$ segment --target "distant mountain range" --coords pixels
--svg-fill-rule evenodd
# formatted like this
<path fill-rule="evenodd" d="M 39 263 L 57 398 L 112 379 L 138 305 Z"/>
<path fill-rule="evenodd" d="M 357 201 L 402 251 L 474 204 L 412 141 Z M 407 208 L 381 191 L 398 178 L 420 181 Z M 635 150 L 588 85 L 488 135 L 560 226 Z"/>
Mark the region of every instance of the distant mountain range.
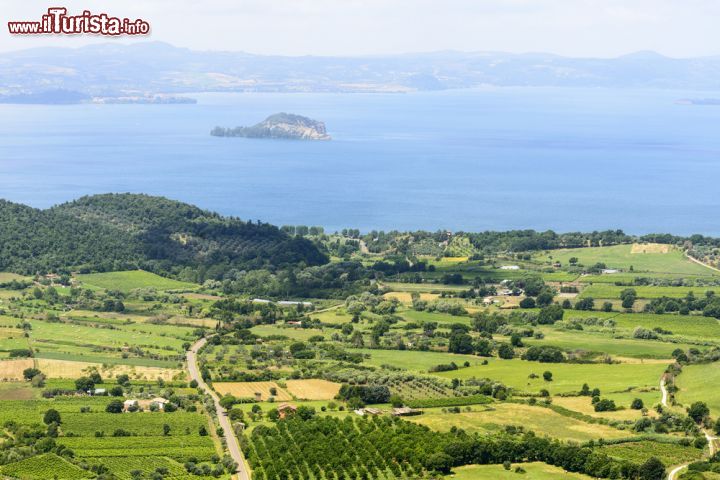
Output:
<path fill-rule="evenodd" d="M 443 52 L 359 57 L 267 56 L 239 52 L 195 51 L 156 42 L 129 45 L 101 44 L 74 49 L 64 48 L 39 48 L 0 54 L 0 96 L 34 95 L 57 91 L 66 102 L 70 95 L 105 97 L 213 91 L 249 92 L 401 92 L 475 87 L 484 85 L 517 86 L 636 87 L 670 89 L 720 89 L 720 56 L 683 59 L 673 59 L 651 52 L 641 52 L 610 59 L 564 57 L 548 54 L 515 54 L 492 52 Z"/>

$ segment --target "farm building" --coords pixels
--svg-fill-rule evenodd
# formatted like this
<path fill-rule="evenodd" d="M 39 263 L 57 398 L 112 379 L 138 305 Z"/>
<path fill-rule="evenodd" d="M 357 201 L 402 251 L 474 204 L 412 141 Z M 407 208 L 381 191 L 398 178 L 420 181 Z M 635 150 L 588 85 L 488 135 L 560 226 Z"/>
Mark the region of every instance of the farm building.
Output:
<path fill-rule="evenodd" d="M 297 407 L 294 405 L 286 403 L 285 403 L 278 405 L 278 409 L 279 415 L 281 419 L 286 417 L 289 413 L 293 413 L 293 414 L 297 411 Z"/>
<path fill-rule="evenodd" d="M 505 265 L 500 267 L 501 270 L 518 270 L 521 268 L 517 265 Z"/>
<path fill-rule="evenodd" d="M 153 398 L 150 402 L 150 403 L 151 408 L 154 404 L 159 410 L 164 410 L 166 405 L 170 402 L 166 399 L 161 397 L 155 397 L 157 398 Z"/>
<path fill-rule="evenodd" d="M 393 408 L 392 413 L 393 416 L 413 416 L 422 414 L 422 411 L 418 409 L 415 409 L 407 407 L 404 407 L 400 408 Z"/>
<path fill-rule="evenodd" d="M 376 408 L 368 407 L 366 408 L 362 408 L 354 410 L 354 413 L 360 416 L 371 415 L 379 415 L 383 413 L 381 409 Z"/>
<path fill-rule="evenodd" d="M 139 406 L 138 400 L 132 399 L 128 399 L 123 402 L 123 410 L 127 412 L 127 411 L 131 411 L 137 409 Z"/>
<path fill-rule="evenodd" d="M 615 274 L 619 272 L 619 270 L 615 269 L 603 269 L 602 272 L 602 274 Z"/>
<path fill-rule="evenodd" d="M 278 305 L 283 306 L 293 306 L 302 305 L 306 307 L 312 306 L 312 302 L 298 301 L 277 301 Z"/>

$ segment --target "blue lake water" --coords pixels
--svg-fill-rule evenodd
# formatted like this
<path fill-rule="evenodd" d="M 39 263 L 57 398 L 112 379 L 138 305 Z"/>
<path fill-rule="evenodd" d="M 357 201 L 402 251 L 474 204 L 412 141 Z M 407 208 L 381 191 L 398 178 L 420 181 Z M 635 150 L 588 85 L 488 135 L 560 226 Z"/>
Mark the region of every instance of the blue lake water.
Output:
<path fill-rule="evenodd" d="M 567 231 L 621 228 L 631 233 L 659 232 L 720 234 L 720 107 L 676 104 L 678 98 L 719 97 L 712 93 L 591 89 L 491 88 L 486 89 L 409 94 L 201 94 L 199 105 L 117 105 L 29 106 L 0 105 L 0 197 L 42 208 L 87 194 L 109 192 L 141 192 L 167 196 L 226 214 L 281 224 L 322 225 L 331 230 L 352 227 L 363 229 L 443 229 L 475 231 L 529 228 Z M 209 132 L 213 126 L 250 125 L 277 111 L 297 113 L 325 121 L 333 142 L 276 141 L 210 137 Z"/>

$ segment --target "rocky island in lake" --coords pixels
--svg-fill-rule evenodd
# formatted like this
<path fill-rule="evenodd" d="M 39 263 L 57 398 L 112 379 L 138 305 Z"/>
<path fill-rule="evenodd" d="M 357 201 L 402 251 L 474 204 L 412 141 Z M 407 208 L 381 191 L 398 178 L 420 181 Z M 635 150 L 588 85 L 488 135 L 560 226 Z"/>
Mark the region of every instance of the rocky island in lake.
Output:
<path fill-rule="evenodd" d="M 325 124 L 322 122 L 298 115 L 285 113 L 278 113 L 268 117 L 263 121 L 253 126 L 231 128 L 215 127 L 211 132 L 212 136 L 227 137 L 263 138 L 278 139 L 319 140 L 329 140 L 332 138 L 327 134 Z"/>

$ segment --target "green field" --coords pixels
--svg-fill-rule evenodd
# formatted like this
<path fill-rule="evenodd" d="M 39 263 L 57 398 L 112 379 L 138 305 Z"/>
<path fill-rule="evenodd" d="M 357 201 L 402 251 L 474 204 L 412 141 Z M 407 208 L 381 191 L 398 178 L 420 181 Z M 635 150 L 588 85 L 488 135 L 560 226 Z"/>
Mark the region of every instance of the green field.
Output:
<path fill-rule="evenodd" d="M 383 284 L 393 291 L 402 292 L 411 292 L 426 293 L 439 292 L 451 292 L 467 290 L 470 287 L 462 285 L 447 285 L 431 283 L 406 283 L 386 282 Z"/>
<path fill-rule="evenodd" d="M 186 282 L 182 282 L 164 277 L 148 272 L 140 270 L 128 271 L 86 274 L 77 275 L 77 279 L 81 281 L 85 286 L 99 288 L 109 290 L 116 290 L 124 292 L 128 292 L 134 289 L 147 288 L 151 288 L 162 291 L 171 290 L 179 290 L 196 289 L 198 285 Z"/>
<path fill-rule="evenodd" d="M 613 338 L 612 332 L 595 332 L 588 330 L 581 331 L 563 330 L 545 327 L 540 329 L 544 335 L 544 339 L 540 340 L 529 338 L 522 341 L 528 345 L 549 345 L 556 346 L 566 351 L 581 351 L 607 354 L 613 356 L 653 359 L 670 359 L 673 351 L 678 348 L 689 349 L 689 344 L 680 344 L 665 342 L 630 339 L 621 339 Z"/>
<path fill-rule="evenodd" d="M 158 469 L 166 469 L 168 473 L 164 478 L 170 480 L 196 480 L 210 478 L 215 478 L 210 476 L 198 476 L 187 473 L 183 465 L 177 461 L 164 456 L 140 457 L 124 456 L 126 457 L 98 457 L 90 459 L 90 463 L 107 466 L 119 480 L 134 480 L 133 475 L 133 471 L 140 471 L 144 473 L 148 476 Z"/>
<path fill-rule="evenodd" d="M 10 282 L 13 280 L 27 280 L 31 277 L 27 277 L 13 273 L 7 272 L 0 272 L 0 283 Z"/>
<path fill-rule="evenodd" d="M 633 267 L 634 272 L 638 274 L 642 272 L 689 275 L 718 276 L 717 272 L 688 260 L 680 250 L 673 248 L 667 253 L 631 253 L 632 245 L 616 245 L 618 246 L 567 249 L 554 250 L 545 253 L 538 257 L 540 261 L 559 261 L 564 265 L 569 265 L 569 259 L 573 257 L 577 258 L 579 263 L 587 266 L 591 266 L 597 263 L 603 263 L 609 268 L 628 270 Z M 606 277 L 611 278 L 615 275 L 608 275 Z"/>
<path fill-rule="evenodd" d="M 521 426 L 527 430 L 533 430 L 537 435 L 581 442 L 603 438 L 607 440 L 627 437 L 631 434 L 605 425 L 587 423 L 570 417 L 564 416 L 546 408 L 521 404 L 511 404 L 495 404 L 484 407 L 472 407 L 473 411 L 450 414 L 442 412 L 440 408 L 425 409 L 423 415 L 407 418 L 411 421 L 425 425 L 434 430 L 448 431 L 452 426 L 464 429 L 469 433 L 488 433 L 502 431 L 507 426 Z"/>
<path fill-rule="evenodd" d="M 683 367 L 682 373 L 676 376 L 675 384 L 681 390 L 676 393 L 676 401 L 686 406 L 698 401 L 702 401 L 706 403 L 710 409 L 710 414 L 716 419 L 720 414 L 720 395 L 718 395 L 718 385 L 720 385 L 720 364 L 716 362 L 707 364 L 689 365 Z"/>
<path fill-rule="evenodd" d="M 625 459 L 638 463 L 642 463 L 652 456 L 659 458 L 667 467 L 679 464 L 700 459 L 702 455 L 703 450 L 692 447 L 686 447 L 676 444 L 645 441 L 638 442 L 629 442 L 601 447 L 602 451 L 610 456 L 620 459 Z"/>
<path fill-rule="evenodd" d="M 45 480 L 49 479 L 66 480 L 74 480 L 84 478 L 91 478 L 93 475 L 77 466 L 54 454 L 44 454 L 38 456 L 32 457 L 0 467 L 0 472 L 4 475 L 22 480 Z"/>
<path fill-rule="evenodd" d="M 182 462 L 191 456 L 201 461 L 209 461 L 216 452 L 212 439 L 207 436 L 203 437 L 195 435 L 196 436 L 149 436 L 127 437 L 103 437 L 99 438 L 77 437 L 64 437 L 57 439 L 59 443 L 72 449 L 78 457 L 85 458 L 110 457 L 122 457 L 135 456 L 139 457 L 166 456 Z"/>
<path fill-rule="evenodd" d="M 666 314 L 662 315 L 641 313 L 643 314 L 622 314 L 612 317 L 616 322 L 618 329 L 627 329 L 628 333 L 638 326 L 650 329 L 658 327 L 671 332 L 673 336 L 678 336 L 686 338 L 690 338 L 701 341 L 720 341 L 720 321 L 714 318 L 698 316 L 685 316 L 674 314 Z"/>
<path fill-rule="evenodd" d="M 631 387 L 638 388 L 649 388 L 656 387 L 662 374 L 667 365 L 661 364 L 570 364 L 566 363 L 554 364 L 544 364 L 516 359 L 504 360 L 490 357 L 488 365 L 474 365 L 454 371 L 438 373 L 441 377 L 465 379 L 473 377 L 480 378 L 488 378 L 500 381 L 520 391 L 535 392 L 546 389 L 552 394 L 574 392 L 579 391 L 583 384 L 587 383 L 593 388 L 600 388 L 602 393 L 621 392 Z M 546 369 L 553 373 L 553 382 L 545 382 L 541 376 Z M 533 379 L 529 378 L 532 373 L 541 377 Z"/>
<path fill-rule="evenodd" d="M 400 312 L 399 315 L 408 320 L 414 322 L 436 322 L 440 325 L 445 324 L 451 324 L 458 323 L 467 325 L 471 325 L 471 318 L 467 316 L 454 316 L 450 314 L 418 311 L 408 309 Z"/>
<path fill-rule="evenodd" d="M 619 299 L 622 291 L 628 288 L 634 289 L 637 293 L 637 298 L 646 299 L 650 299 L 663 297 L 678 298 L 678 299 L 686 297 L 688 293 L 692 292 L 698 298 L 704 296 L 707 290 L 713 290 L 713 287 L 677 287 L 655 286 L 639 286 L 635 287 L 617 286 L 605 283 L 589 285 L 581 291 L 580 297 L 590 297 L 598 299 Z"/>
<path fill-rule="evenodd" d="M 388 350 L 364 349 L 352 349 L 353 352 L 357 352 L 369 355 L 371 357 L 363 362 L 366 364 L 376 366 L 389 365 L 415 372 L 427 372 L 429 368 L 441 364 L 446 364 L 452 362 L 459 364 L 468 361 L 473 365 L 478 365 L 482 362 L 482 358 L 471 355 L 459 355 L 442 352 L 424 352 L 410 351 Z"/>
<path fill-rule="evenodd" d="M 559 363 L 551 364 L 525 361 L 520 359 L 504 360 L 494 357 L 485 359 L 481 357 L 437 352 L 428 352 L 362 349 L 354 350 L 371 356 L 364 363 L 377 366 L 390 365 L 416 372 L 427 372 L 431 366 L 453 362 L 459 365 L 466 361 L 470 361 L 471 367 L 434 374 L 449 379 L 488 378 L 499 381 L 520 391 L 537 392 L 542 389 L 547 389 L 553 394 L 579 391 L 583 383 L 588 383 L 592 387 L 600 388 L 604 393 L 619 392 L 631 388 L 656 388 L 662 374 L 666 367 L 665 363 L 611 364 L 581 364 Z M 528 377 L 532 374 L 540 376 L 546 369 L 553 372 L 553 382 L 545 382 L 542 377 L 533 379 Z M 483 360 L 487 360 L 488 365 L 482 365 Z"/>
<path fill-rule="evenodd" d="M 569 480 L 589 480 L 592 478 L 582 474 L 567 472 L 557 467 L 538 462 L 533 463 L 513 464 L 510 470 L 505 470 L 502 465 L 473 465 L 454 468 L 453 473 L 449 478 L 456 480 L 516 480 L 520 479 L 531 480 L 555 480 L 561 478 Z M 527 473 L 519 474 L 515 472 L 515 467 L 520 467 Z"/>

